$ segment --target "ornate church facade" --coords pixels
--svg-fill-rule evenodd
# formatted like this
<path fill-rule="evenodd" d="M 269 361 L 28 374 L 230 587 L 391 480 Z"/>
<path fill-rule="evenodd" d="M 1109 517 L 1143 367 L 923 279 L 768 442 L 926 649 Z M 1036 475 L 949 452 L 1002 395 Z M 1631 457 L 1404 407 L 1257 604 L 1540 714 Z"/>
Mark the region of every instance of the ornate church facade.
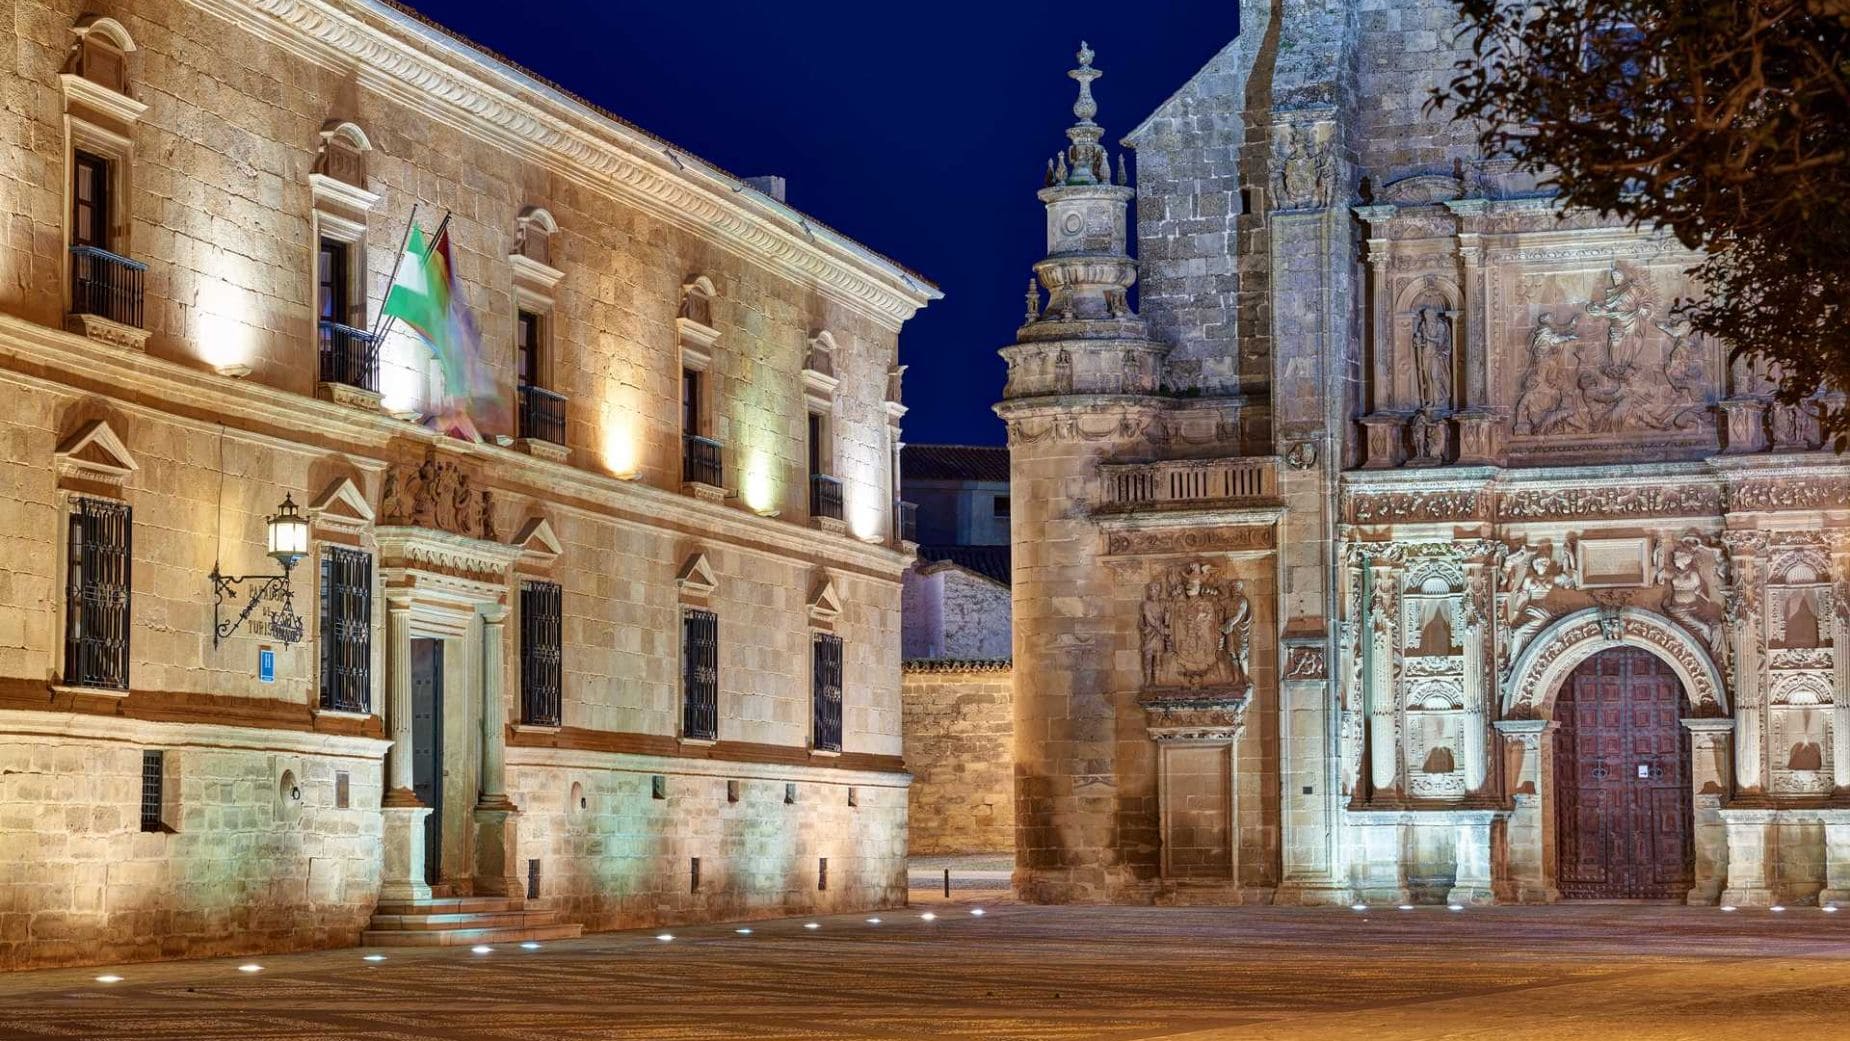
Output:
<path fill-rule="evenodd" d="M 1539 185 L 1475 154 L 1472 130 L 1426 111 L 1430 89 L 1452 75 L 1456 9 L 1441 0 L 1244 2 L 1240 36 L 1121 143 L 1135 154 L 1136 186 L 1095 120 L 1093 53 L 1081 46 L 1075 123 L 1044 177 L 1049 238 L 1008 363 L 1002 403 L 1012 456 L 1017 890 L 1032 901 L 1538 903 L 1573 898 L 1649 898 L 1732 905 L 1850 901 L 1850 466 L 1821 445 L 1816 401 L 1778 406 L 1767 377 L 1675 319 L 1693 259 L 1668 238 L 1561 208 Z"/>

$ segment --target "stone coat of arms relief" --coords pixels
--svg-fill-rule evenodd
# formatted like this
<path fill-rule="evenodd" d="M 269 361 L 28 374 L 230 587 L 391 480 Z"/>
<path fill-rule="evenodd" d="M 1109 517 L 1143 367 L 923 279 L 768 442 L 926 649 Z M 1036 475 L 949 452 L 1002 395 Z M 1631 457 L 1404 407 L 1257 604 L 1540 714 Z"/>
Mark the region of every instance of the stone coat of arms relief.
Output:
<path fill-rule="evenodd" d="M 1141 608 L 1139 629 L 1142 678 L 1145 691 L 1180 692 L 1196 691 L 1240 698 L 1251 694 L 1252 605 L 1241 579 L 1221 579 L 1216 564 L 1198 561 L 1168 569 L 1148 583 Z"/>

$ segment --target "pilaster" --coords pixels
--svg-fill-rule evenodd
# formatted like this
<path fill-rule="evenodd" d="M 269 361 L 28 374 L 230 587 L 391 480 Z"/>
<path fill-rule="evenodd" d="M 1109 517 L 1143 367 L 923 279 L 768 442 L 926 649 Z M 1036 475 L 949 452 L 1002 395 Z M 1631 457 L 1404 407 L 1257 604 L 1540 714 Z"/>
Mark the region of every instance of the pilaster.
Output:
<path fill-rule="evenodd" d="M 1522 719 L 1497 721 L 1493 726 L 1503 738 L 1512 806 L 1507 828 L 1508 872 L 1517 903 L 1553 903 L 1560 899 L 1555 883 L 1553 740 L 1559 724 L 1551 720 Z"/>
<path fill-rule="evenodd" d="M 1729 860 L 1728 838 L 1720 807 L 1733 784 L 1731 742 L 1735 720 L 1725 718 L 1690 718 L 1680 721 L 1690 735 L 1694 818 L 1694 883 L 1686 898 L 1690 905 L 1714 905 L 1719 898 L 1727 875 Z"/>

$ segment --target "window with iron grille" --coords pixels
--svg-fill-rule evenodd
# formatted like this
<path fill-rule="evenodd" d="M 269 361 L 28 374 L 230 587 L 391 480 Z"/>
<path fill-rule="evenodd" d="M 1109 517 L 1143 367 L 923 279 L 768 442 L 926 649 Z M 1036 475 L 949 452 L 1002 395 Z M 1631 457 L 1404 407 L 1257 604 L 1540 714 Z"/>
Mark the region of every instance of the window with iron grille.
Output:
<path fill-rule="evenodd" d="M 686 608 L 683 617 L 683 737 L 699 740 L 716 740 L 718 699 L 717 670 L 718 651 L 717 614 L 707 610 Z"/>
<path fill-rule="evenodd" d="M 520 592 L 520 644 L 522 719 L 523 723 L 540 726 L 560 726 L 562 716 L 562 590 L 556 582 L 528 581 L 522 584 Z"/>
<path fill-rule="evenodd" d="M 166 830 L 163 819 L 164 779 L 164 752 L 157 750 L 144 750 L 142 760 L 142 775 L 140 817 L 140 831 L 145 832 L 161 832 Z"/>
<path fill-rule="evenodd" d="M 69 519 L 64 682 L 69 685 L 125 690 L 128 686 L 132 514 L 128 505 L 102 499 L 77 498 Z"/>
<path fill-rule="evenodd" d="M 818 632 L 813 639 L 812 665 L 813 739 L 815 749 L 840 752 L 842 746 L 843 662 L 843 641 L 836 635 Z"/>
<path fill-rule="evenodd" d="M 371 668 L 372 558 L 368 553 L 330 545 L 322 550 L 320 583 L 321 605 L 320 628 L 321 671 L 320 682 L 320 704 L 323 709 L 363 713 L 370 713 Z"/>

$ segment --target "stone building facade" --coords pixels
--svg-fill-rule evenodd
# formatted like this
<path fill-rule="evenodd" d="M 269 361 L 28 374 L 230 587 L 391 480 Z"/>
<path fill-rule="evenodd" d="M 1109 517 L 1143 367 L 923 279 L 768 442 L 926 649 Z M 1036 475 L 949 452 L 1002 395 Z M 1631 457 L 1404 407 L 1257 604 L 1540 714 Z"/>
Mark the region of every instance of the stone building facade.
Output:
<path fill-rule="evenodd" d="M 1658 898 L 1745 905 L 1850 899 L 1850 466 L 1820 446 L 1815 407 L 1774 404 L 1766 375 L 1675 320 L 1692 259 L 1667 238 L 1561 209 L 1540 186 L 1476 155 L 1471 129 L 1426 112 L 1429 90 L 1454 72 L 1456 12 L 1445 0 L 1243 2 L 1240 36 L 1128 136 L 1137 186 L 1094 119 L 1092 52 L 1081 47 L 1075 125 L 1044 175 L 1049 254 L 1036 266 L 999 413 L 1008 426 L 1012 462 L 1017 890 L 1030 900 L 1320 903 Z M 1138 261 L 1127 256 L 1133 200 Z"/>
<path fill-rule="evenodd" d="M 0 174 L 0 533 L 0 967 L 389 941 L 434 908 L 486 916 L 463 939 L 903 903 L 907 798 L 900 730 L 900 579 L 910 557 L 894 528 L 900 405 L 897 332 L 936 288 L 737 179 L 394 7 L 372 0 L 104 2 L 21 0 L 0 5 L 16 58 L 0 76 L 7 164 Z M 378 339 L 380 304 L 411 221 L 432 234 L 445 213 L 453 263 L 505 415 L 466 441 L 419 423 L 453 387 L 402 325 Z M 306 523 L 307 544 L 271 559 L 265 535 L 292 531 Z"/>

